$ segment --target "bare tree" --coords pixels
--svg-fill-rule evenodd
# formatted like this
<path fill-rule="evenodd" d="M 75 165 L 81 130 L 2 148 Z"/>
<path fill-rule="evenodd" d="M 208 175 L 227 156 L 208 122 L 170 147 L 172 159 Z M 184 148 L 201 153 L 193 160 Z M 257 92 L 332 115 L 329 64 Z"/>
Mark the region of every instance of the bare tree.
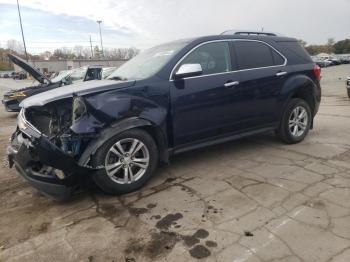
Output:
<path fill-rule="evenodd" d="M 328 38 L 327 43 L 327 49 L 328 53 L 333 53 L 334 51 L 334 46 L 335 42 L 334 38 Z"/>
<path fill-rule="evenodd" d="M 79 45 L 76 45 L 74 48 L 74 54 L 79 58 L 83 58 L 83 53 L 84 47 Z"/>
<path fill-rule="evenodd" d="M 18 53 L 22 54 L 24 53 L 24 49 L 22 45 L 19 41 L 12 39 L 11 39 L 7 41 L 7 48 Z"/>

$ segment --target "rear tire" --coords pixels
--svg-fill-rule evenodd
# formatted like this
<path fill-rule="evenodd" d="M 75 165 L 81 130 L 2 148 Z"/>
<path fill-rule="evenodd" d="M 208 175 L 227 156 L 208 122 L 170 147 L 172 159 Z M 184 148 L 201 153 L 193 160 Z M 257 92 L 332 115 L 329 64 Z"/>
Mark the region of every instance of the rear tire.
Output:
<path fill-rule="evenodd" d="M 347 89 L 348 96 L 350 99 L 350 89 Z"/>
<path fill-rule="evenodd" d="M 104 168 L 95 172 L 92 176 L 95 183 L 105 192 L 111 194 L 123 194 L 132 192 L 142 187 L 152 176 L 158 164 L 158 150 L 155 142 L 151 136 L 146 132 L 140 129 L 131 129 L 133 130 L 128 130 L 115 136 L 103 144 L 92 158 L 92 162 L 93 166 L 104 166 Z"/>
<path fill-rule="evenodd" d="M 293 144 L 298 143 L 304 140 L 308 133 L 310 129 L 312 118 L 311 111 L 309 106 L 305 100 L 297 98 L 290 100 L 283 114 L 279 129 L 277 131 L 278 135 L 282 141 L 288 144 Z"/>

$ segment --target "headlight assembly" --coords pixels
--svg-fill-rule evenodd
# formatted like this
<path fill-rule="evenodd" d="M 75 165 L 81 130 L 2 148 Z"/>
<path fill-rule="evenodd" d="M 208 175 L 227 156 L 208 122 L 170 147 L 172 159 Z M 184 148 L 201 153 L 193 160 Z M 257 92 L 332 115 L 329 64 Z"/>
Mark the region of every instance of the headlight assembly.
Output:
<path fill-rule="evenodd" d="M 24 109 L 22 108 L 17 118 L 17 125 L 19 129 L 20 130 L 28 136 L 31 137 L 40 137 L 41 133 L 40 131 L 29 122 L 26 120 L 25 113 Z"/>
<path fill-rule="evenodd" d="M 83 98 L 81 97 L 74 97 L 73 100 L 72 116 L 73 120 L 72 118 L 73 123 L 77 121 L 83 116 L 86 114 L 86 106 Z"/>
<path fill-rule="evenodd" d="M 24 109 L 21 109 L 20 113 L 18 114 L 17 121 L 17 125 L 19 129 L 24 130 L 28 127 L 27 123 L 24 116 Z"/>

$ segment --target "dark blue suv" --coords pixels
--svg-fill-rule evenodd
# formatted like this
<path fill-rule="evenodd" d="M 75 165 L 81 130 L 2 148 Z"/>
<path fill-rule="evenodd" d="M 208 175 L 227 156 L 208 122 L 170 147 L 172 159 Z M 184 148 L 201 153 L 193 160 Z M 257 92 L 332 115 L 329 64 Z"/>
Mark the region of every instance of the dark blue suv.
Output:
<path fill-rule="evenodd" d="M 145 51 L 119 68 L 106 80 L 87 82 L 64 87 L 36 95 L 23 101 L 18 119 L 18 126 L 8 150 L 10 164 L 35 187 L 46 194 L 59 199 L 68 197 L 78 184 L 90 177 L 105 192 L 116 194 L 131 192 L 143 186 L 152 175 L 160 162 L 168 162 L 171 155 L 198 148 L 273 130 L 286 143 L 297 143 L 303 140 L 313 126 L 313 120 L 318 110 L 321 98 L 320 79 L 320 69 L 295 39 L 267 34 L 234 33 L 226 35 L 211 36 L 176 41 L 158 46 Z"/>

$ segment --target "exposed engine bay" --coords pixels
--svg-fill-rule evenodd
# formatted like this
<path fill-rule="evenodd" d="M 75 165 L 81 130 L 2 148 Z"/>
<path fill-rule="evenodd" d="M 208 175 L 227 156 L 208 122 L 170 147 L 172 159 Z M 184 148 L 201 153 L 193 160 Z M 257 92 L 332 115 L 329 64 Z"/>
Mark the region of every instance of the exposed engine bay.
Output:
<path fill-rule="evenodd" d="M 76 97 L 72 99 L 70 98 L 51 103 L 41 107 L 36 107 L 28 108 L 25 112 L 26 120 L 30 122 L 36 129 L 46 136 L 49 141 L 56 146 L 69 155 L 77 159 L 84 149 L 94 136 L 92 135 L 85 135 L 75 134 L 71 129 L 72 124 L 76 123 L 86 112 L 86 107 L 84 102 Z"/>

